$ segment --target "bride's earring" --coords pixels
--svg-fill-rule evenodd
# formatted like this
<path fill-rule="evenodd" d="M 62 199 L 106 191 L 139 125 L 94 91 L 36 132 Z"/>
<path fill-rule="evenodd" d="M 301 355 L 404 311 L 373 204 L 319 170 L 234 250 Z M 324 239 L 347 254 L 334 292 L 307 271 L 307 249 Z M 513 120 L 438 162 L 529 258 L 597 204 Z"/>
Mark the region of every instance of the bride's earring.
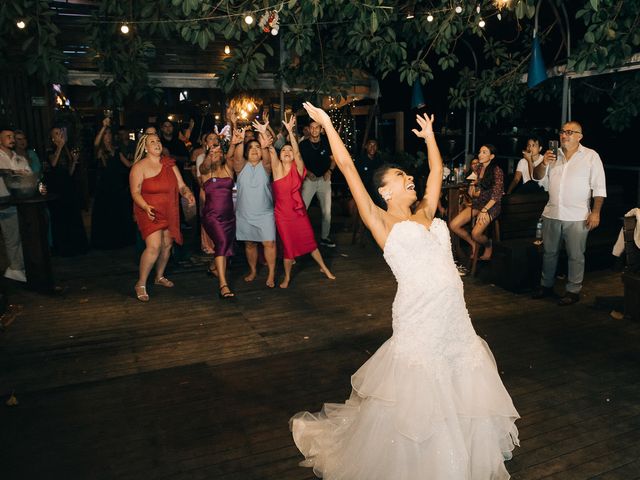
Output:
<path fill-rule="evenodd" d="M 387 191 L 383 193 L 382 198 L 386 201 L 388 202 L 391 198 L 392 197 L 391 192 Z"/>

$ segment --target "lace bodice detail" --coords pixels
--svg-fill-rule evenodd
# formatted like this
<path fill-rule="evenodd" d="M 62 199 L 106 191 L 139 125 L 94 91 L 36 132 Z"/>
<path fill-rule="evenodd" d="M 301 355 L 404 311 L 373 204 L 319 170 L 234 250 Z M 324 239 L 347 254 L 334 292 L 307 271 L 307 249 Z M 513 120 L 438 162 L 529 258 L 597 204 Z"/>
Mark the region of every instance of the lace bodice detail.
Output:
<path fill-rule="evenodd" d="M 384 257 L 393 272 L 398 283 L 398 288 L 392 309 L 393 321 L 393 337 L 399 352 L 415 357 L 416 361 L 445 361 L 452 367 L 451 362 L 463 359 L 467 361 L 476 349 L 477 337 L 470 320 L 464 299 L 464 288 L 453 259 L 449 231 L 445 221 L 434 219 L 429 229 L 414 221 L 403 221 L 394 225 L 388 236 L 384 251 Z"/>

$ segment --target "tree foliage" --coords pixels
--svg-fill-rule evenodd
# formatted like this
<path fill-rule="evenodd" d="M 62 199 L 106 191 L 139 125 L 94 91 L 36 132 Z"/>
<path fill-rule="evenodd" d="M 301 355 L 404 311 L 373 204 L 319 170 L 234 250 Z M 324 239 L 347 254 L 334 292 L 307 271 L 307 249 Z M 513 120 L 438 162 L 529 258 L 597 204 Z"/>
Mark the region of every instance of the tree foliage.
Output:
<path fill-rule="evenodd" d="M 254 1 L 242 0 L 102 0 L 86 25 L 95 64 L 105 77 L 97 83 L 96 101 L 121 105 L 130 99 L 146 97 L 158 98 L 161 92 L 149 77 L 149 67 L 158 44 L 179 40 L 205 51 L 216 39 L 234 43 L 234 54 L 225 59 L 225 70 L 221 74 L 221 87 L 228 92 L 253 88 L 260 73 L 274 65 L 282 80 L 290 86 L 300 86 L 322 93 L 340 94 L 352 83 L 354 72 L 359 71 L 381 78 L 397 72 L 401 81 L 410 85 L 417 81 L 426 84 L 446 72 L 455 72 L 457 77 L 448 92 L 451 106 L 461 108 L 476 100 L 483 121 L 490 124 L 501 118 L 514 118 L 522 109 L 528 94 L 543 97 L 556 93 L 557 82 L 549 81 L 530 92 L 522 81 L 529 60 L 536 0 L 511 0 L 502 11 L 496 10 L 495 1 L 461 2 L 464 11 L 457 13 L 451 0 L 361 0 Z M 623 64 L 640 47 L 640 2 L 620 0 L 546 0 L 540 4 L 542 11 L 539 35 L 549 64 L 567 64 L 570 71 L 603 70 Z M 16 0 L 0 6 L 0 30 L 5 48 L 8 36 L 16 36 L 15 17 L 30 17 L 30 36 L 22 35 L 26 66 L 44 80 L 58 80 L 64 73 L 63 56 L 57 47 L 59 32 L 55 24 L 54 12 L 46 0 Z M 625 97 L 638 98 L 638 83 L 635 74 L 619 74 L 586 83 L 589 97 L 608 96 L 611 106 L 605 123 L 614 128 L 624 128 L 637 114 L 637 103 L 625 101 Z M 278 9 L 280 25 L 277 37 L 263 31 L 256 24 L 263 13 Z M 572 51 L 568 59 L 560 45 L 566 36 L 561 9 L 565 6 L 571 19 Z M 117 31 L 123 18 L 130 22 L 132 31 L 126 38 Z M 250 26 L 244 22 L 244 14 L 252 12 L 257 21 Z"/>

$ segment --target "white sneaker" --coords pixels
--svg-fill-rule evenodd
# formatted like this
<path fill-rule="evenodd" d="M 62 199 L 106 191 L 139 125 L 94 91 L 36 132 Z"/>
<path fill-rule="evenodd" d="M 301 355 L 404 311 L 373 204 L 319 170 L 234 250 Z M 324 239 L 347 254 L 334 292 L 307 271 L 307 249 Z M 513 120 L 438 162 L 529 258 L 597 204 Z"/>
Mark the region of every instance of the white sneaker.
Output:
<path fill-rule="evenodd" d="M 25 271 L 23 270 L 19 270 L 15 269 L 7 268 L 3 277 L 20 282 L 26 283 L 27 280 Z"/>

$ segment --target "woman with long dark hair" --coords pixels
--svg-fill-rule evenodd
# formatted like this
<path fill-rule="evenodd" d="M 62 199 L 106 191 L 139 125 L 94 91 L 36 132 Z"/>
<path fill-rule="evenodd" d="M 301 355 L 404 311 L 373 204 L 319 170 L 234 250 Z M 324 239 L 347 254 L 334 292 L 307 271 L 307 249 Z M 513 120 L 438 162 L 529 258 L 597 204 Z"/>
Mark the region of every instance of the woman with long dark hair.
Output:
<path fill-rule="evenodd" d="M 50 132 L 51 145 L 48 151 L 48 163 L 45 167 L 45 180 L 49 192 L 58 197 L 49 203 L 49 209 L 51 217 L 51 227 L 54 252 L 62 256 L 73 256 L 79 254 L 86 253 L 88 249 L 88 241 L 81 214 L 81 202 L 74 178 L 80 158 L 80 148 L 69 148 L 64 130 L 58 127 L 53 127 Z"/>
<path fill-rule="evenodd" d="M 284 278 L 278 287 L 288 288 L 291 278 L 292 267 L 296 257 L 309 253 L 320 268 L 321 272 L 329 279 L 334 280 L 334 276 L 326 265 L 316 243 L 314 235 L 301 193 L 302 184 L 306 171 L 293 130 L 296 117 L 292 115 L 288 122 L 283 122 L 289 134 L 290 144 L 284 145 L 278 156 L 273 145 L 269 145 L 269 153 L 271 161 L 271 169 L 273 173 L 273 192 L 275 200 L 275 220 L 283 251 Z"/>
<path fill-rule="evenodd" d="M 398 282 L 398 289 L 393 306 L 393 335 L 351 378 L 352 394 L 345 404 L 326 404 L 320 413 L 301 412 L 290 421 L 295 443 L 307 459 L 302 465 L 313 467 L 315 474 L 325 479 L 374 480 L 403 479 L 456 480 L 505 480 L 510 477 L 503 463 L 518 442 L 515 421 L 519 416 L 500 378 L 488 345 L 475 333 L 466 308 L 462 283 L 453 260 L 449 233 L 445 222 L 435 217 L 441 187 L 443 167 L 433 130 L 433 117 L 417 116 L 418 128 L 412 131 L 427 144 L 429 171 L 425 196 L 418 201 L 413 177 L 398 168 L 386 165 L 375 176 L 376 190 L 385 208 L 376 206 L 369 195 L 344 144 L 324 111 L 305 102 L 308 114 L 325 128 L 337 165 L 348 183 L 363 221 L 380 247 Z"/>
<path fill-rule="evenodd" d="M 94 248 L 109 249 L 118 248 L 133 244 L 135 240 L 135 228 L 131 213 L 132 209 L 132 201 L 128 183 L 128 179 L 131 163 L 114 144 L 109 118 L 105 118 L 103 124 L 94 141 L 94 145 L 100 170 L 92 211 L 91 236 L 91 243 Z"/>
<path fill-rule="evenodd" d="M 474 255 L 478 245 L 484 246 L 484 251 L 479 260 L 490 260 L 492 253 L 492 245 L 490 240 L 485 234 L 487 227 L 499 216 L 501 209 L 501 200 L 504 193 L 504 175 L 502 170 L 494 161 L 496 150 L 494 146 L 490 144 L 481 145 L 478 155 L 479 162 L 474 169 L 476 176 L 469 189 L 469 194 L 472 200 L 471 206 L 464 209 L 454 218 L 450 222 L 449 226 L 452 232 L 465 241 L 471 246 L 471 255 Z M 472 221 L 471 234 L 467 231 L 465 226 Z"/>
<path fill-rule="evenodd" d="M 199 166 L 205 201 L 202 211 L 201 222 L 207 234 L 212 240 L 215 246 L 214 260 L 219 284 L 219 298 L 227 299 L 235 296 L 228 285 L 227 276 L 227 257 L 233 256 L 236 233 L 236 220 L 232 195 L 234 184 L 234 173 L 232 167 L 225 162 L 221 147 L 218 145 L 210 147 L 200 168 Z"/>

